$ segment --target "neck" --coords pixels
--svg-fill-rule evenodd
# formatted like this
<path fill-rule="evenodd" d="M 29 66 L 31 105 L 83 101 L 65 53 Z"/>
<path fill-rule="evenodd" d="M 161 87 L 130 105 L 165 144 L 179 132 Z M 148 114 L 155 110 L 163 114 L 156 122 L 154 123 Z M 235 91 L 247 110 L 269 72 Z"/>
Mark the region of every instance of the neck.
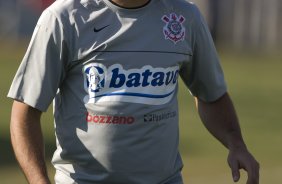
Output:
<path fill-rule="evenodd" d="M 150 1 L 151 0 L 110 0 L 110 1 L 119 6 L 126 8 L 135 8 L 140 7 L 144 5 Z"/>

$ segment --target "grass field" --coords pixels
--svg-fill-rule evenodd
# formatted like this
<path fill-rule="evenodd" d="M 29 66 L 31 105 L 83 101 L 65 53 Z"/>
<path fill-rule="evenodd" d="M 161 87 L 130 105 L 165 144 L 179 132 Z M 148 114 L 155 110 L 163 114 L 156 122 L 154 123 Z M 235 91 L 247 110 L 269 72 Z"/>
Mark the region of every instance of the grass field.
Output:
<path fill-rule="evenodd" d="M 220 50 L 219 54 L 221 58 L 229 90 L 238 113 L 245 140 L 250 149 L 261 164 L 261 184 L 280 184 L 282 180 L 282 126 L 281 122 L 282 116 L 282 85 L 281 81 L 282 77 L 282 59 L 281 55 L 261 54 L 256 53 L 248 55 Z M 180 149 L 182 153 L 185 165 L 183 172 L 185 183 L 194 184 L 232 184 L 231 174 L 226 163 L 227 150 L 208 133 L 201 123 L 195 109 L 193 100 L 188 91 L 181 83 L 179 97 L 180 101 L 181 139 Z M 25 50 L 26 42 L 15 46 L 4 45 L 0 46 L 0 73 L 1 77 L 0 84 L 0 111 L 1 115 L 0 124 L 0 184 L 25 184 L 26 182 L 16 163 L 10 144 L 9 133 L 9 121 L 11 101 L 5 97 L 13 77 Z M 51 109 L 43 117 L 42 122 L 46 145 L 47 164 L 48 164 L 54 149 L 54 143 L 53 123 L 51 115 Z M 246 182 L 246 176 L 242 171 L 242 178 L 238 184 L 242 184 Z M 54 171 L 49 163 L 50 177 L 53 177 Z"/>

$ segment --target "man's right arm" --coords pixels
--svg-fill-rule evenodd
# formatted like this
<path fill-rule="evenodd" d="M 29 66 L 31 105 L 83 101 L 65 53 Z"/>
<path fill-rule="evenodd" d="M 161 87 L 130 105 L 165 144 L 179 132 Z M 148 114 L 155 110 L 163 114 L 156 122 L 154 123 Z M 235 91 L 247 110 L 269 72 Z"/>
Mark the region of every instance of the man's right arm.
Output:
<path fill-rule="evenodd" d="M 29 183 L 32 184 L 49 184 L 51 183 L 48 177 L 45 161 L 44 148 L 43 137 L 40 123 L 41 111 L 31 107 L 21 102 L 14 101 L 11 114 L 11 122 L 10 126 L 11 136 L 11 140 L 15 155 Z"/>

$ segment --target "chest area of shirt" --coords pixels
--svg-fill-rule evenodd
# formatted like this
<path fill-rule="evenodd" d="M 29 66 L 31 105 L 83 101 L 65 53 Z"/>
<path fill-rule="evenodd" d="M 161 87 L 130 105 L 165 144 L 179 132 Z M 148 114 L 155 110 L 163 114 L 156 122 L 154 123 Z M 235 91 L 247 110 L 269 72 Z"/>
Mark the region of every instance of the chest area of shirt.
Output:
<path fill-rule="evenodd" d="M 138 19 L 121 17 L 117 16 L 116 14 L 106 13 L 94 16 L 93 18 L 82 23 L 78 23 L 76 26 L 77 28 L 73 37 L 74 38 L 72 48 L 76 59 L 81 59 L 99 52 L 125 52 L 162 53 L 174 53 L 180 55 L 192 55 L 192 46 L 190 42 L 191 33 L 187 18 L 182 14 L 175 12 L 170 12 L 168 13 L 161 13 L 144 16 Z"/>

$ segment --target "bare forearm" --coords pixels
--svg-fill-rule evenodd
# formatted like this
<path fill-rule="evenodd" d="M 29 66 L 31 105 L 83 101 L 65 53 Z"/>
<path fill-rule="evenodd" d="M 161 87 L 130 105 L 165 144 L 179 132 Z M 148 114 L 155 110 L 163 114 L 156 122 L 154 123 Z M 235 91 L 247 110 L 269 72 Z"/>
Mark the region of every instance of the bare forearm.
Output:
<path fill-rule="evenodd" d="M 204 124 L 211 134 L 215 137 L 224 145 L 229 149 L 234 149 L 237 147 L 245 147 L 244 141 L 243 141 L 239 124 L 237 116 L 231 100 L 227 93 L 215 102 L 211 103 L 206 103 L 199 100 L 198 99 L 197 103 L 199 114 Z"/>
<path fill-rule="evenodd" d="M 11 131 L 11 139 L 15 154 L 18 161 L 27 179 L 30 184 L 49 184 L 50 182 L 48 178 L 45 162 L 43 137 L 41 131 L 40 120 L 40 112 L 34 109 L 29 108 L 24 104 L 19 103 L 21 102 L 15 102 L 13 106 L 12 112 L 10 129 Z"/>
<path fill-rule="evenodd" d="M 259 184 L 259 164 L 248 150 L 243 140 L 237 116 L 231 100 L 227 93 L 219 99 L 213 103 L 206 103 L 200 100 L 197 100 L 197 105 L 200 116 L 203 122 L 206 127 L 211 133 L 214 136 L 221 142 L 229 149 L 228 159 L 227 160 L 232 172 L 233 179 L 236 183 L 240 178 L 240 174 L 239 170 L 242 169 L 246 170 L 248 174 L 247 184 Z"/>

